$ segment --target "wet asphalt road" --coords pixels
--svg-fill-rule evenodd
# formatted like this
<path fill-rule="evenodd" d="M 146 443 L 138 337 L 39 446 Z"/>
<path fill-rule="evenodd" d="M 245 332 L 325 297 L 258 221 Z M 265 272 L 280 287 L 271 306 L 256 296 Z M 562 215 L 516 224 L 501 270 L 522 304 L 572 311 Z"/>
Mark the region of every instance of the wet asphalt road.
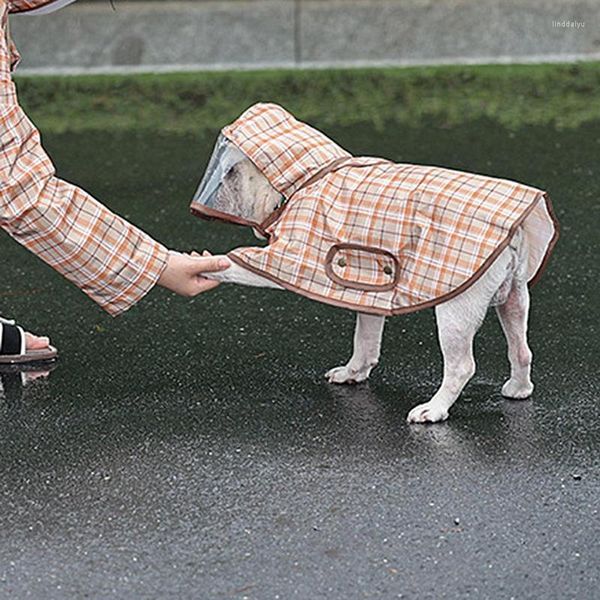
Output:
<path fill-rule="evenodd" d="M 503 401 L 499 390 L 508 370 L 502 333 L 491 313 L 476 341 L 478 372 L 445 424 L 423 427 L 404 424 L 409 408 L 428 399 L 440 381 L 441 365 L 431 311 L 390 320 L 386 328 L 382 363 L 367 385 L 334 388 L 323 381 L 322 373 L 349 357 L 354 315 L 285 293 L 226 287 L 190 302 L 157 290 L 124 317 L 112 321 L 52 272 L 3 235 L 0 239 L 0 309 L 36 330 L 49 333 L 62 351 L 61 363 L 48 379 L 19 389 L 6 378 L 0 406 L 0 598 L 300 598 L 598 598 L 600 552 L 599 499 L 600 433 L 598 334 L 598 259 L 600 123 L 560 132 L 535 127 L 512 133 L 485 121 L 453 129 L 327 130 L 352 151 L 384 155 L 398 160 L 439 164 L 513 178 L 550 190 L 564 233 L 548 272 L 533 293 L 531 328 L 536 391 L 531 401 Z M 76 180 L 169 245 L 219 251 L 253 240 L 246 231 L 225 225 L 200 223 L 187 214 L 187 204 L 213 141 L 143 135 L 128 140 L 99 135 L 81 138 L 64 135 L 46 140 L 63 176 Z"/>

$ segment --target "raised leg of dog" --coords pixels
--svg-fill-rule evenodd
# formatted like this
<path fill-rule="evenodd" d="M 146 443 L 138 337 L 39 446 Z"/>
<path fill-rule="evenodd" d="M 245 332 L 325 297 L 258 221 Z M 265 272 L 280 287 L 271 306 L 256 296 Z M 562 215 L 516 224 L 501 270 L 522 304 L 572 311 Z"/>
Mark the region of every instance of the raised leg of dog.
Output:
<path fill-rule="evenodd" d="M 325 376 L 330 383 L 357 383 L 365 381 L 369 376 L 373 368 L 378 364 L 385 318 L 382 316 L 357 313 L 356 326 L 354 336 L 354 349 L 352 357 L 346 365 L 334 368 L 328 371 Z"/>
<path fill-rule="evenodd" d="M 260 287 L 276 289 L 284 289 L 283 287 L 265 277 L 254 273 L 236 264 L 225 256 L 218 256 L 218 258 L 228 259 L 230 263 L 230 267 L 224 271 L 204 274 L 206 278 L 220 281 L 224 283 L 231 283 L 254 287 Z"/>
<path fill-rule="evenodd" d="M 529 291 L 525 281 L 515 281 L 505 303 L 495 307 L 507 341 L 508 349 L 508 356 L 511 368 L 511 376 L 502 388 L 502 394 L 506 397 L 516 399 L 528 398 L 532 393 L 534 387 L 530 377 L 532 354 L 527 341 L 527 325 L 529 309 Z"/>

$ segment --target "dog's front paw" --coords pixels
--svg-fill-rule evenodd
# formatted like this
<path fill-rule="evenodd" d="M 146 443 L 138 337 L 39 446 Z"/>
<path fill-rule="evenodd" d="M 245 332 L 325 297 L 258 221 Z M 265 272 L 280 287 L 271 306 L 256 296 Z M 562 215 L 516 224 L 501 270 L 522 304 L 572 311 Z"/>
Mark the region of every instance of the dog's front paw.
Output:
<path fill-rule="evenodd" d="M 532 395 L 534 387 L 532 381 L 520 382 L 510 378 L 503 386 L 501 392 L 504 397 L 511 399 L 524 399 L 528 398 Z"/>
<path fill-rule="evenodd" d="M 203 272 L 202 275 L 203 278 L 221 282 L 222 283 L 229 282 L 234 274 L 234 265 L 228 257 L 223 255 L 224 256 L 216 256 L 213 258 L 219 259 L 225 261 L 229 264 L 229 268 L 221 271 L 217 271 Z"/>
<path fill-rule="evenodd" d="M 444 421 L 448 418 L 448 410 L 432 402 L 428 402 L 417 406 L 410 411 L 407 417 L 407 423 L 432 423 Z"/>
<path fill-rule="evenodd" d="M 353 384 L 363 382 L 368 378 L 373 367 L 371 366 L 366 366 L 360 369 L 352 368 L 350 364 L 334 368 L 328 371 L 325 376 L 329 383 L 344 384 Z"/>

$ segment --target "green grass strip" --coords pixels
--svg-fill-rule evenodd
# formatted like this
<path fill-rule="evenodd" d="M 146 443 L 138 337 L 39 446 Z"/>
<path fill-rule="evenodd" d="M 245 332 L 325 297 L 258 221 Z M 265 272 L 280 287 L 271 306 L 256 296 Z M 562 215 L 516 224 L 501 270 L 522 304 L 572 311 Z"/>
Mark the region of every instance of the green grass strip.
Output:
<path fill-rule="evenodd" d="M 571 128 L 600 118 L 600 62 L 564 64 L 455 66 L 368 69 L 239 71 L 119 76 L 17 77 L 20 101 L 26 111 L 45 132 L 133 130 L 150 130 L 196 133 L 215 130 L 234 119 L 247 107 L 258 101 L 273 101 L 283 105 L 299 117 L 323 124 L 351 125 L 357 123 L 368 123 L 380 131 L 389 121 L 417 126 L 425 120 L 433 120 L 451 126 L 483 117 L 497 121 L 510 129 L 529 124 L 545 124 L 560 128 Z"/>

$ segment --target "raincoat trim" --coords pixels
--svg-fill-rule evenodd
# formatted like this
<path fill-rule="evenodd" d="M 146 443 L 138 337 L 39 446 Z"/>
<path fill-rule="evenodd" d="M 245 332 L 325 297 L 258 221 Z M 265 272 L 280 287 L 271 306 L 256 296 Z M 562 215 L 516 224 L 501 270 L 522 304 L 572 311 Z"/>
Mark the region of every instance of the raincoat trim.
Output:
<path fill-rule="evenodd" d="M 45 15 L 62 9 L 76 2 L 76 0 L 5 0 L 10 14 L 22 14 Z"/>
<path fill-rule="evenodd" d="M 280 279 L 247 263 L 237 255 L 229 254 L 228 258 L 240 266 L 279 285 L 288 290 L 313 300 L 363 313 L 390 316 L 405 314 L 432 307 L 447 301 L 457 296 L 472 286 L 490 267 L 495 261 L 503 250 L 507 247 L 518 229 L 541 200 L 545 201 L 546 207 L 555 227 L 555 232 L 549 244 L 544 258 L 537 272 L 528 282 L 529 287 L 533 286 L 540 278 L 547 265 L 548 260 L 559 237 L 559 225 L 547 192 L 540 192 L 539 198 L 536 202 L 532 202 L 511 227 L 507 236 L 495 249 L 482 264 L 480 268 L 467 280 L 458 287 L 439 297 L 418 304 L 392 309 L 364 306 L 359 307 L 354 303 L 340 301 L 305 290 Z M 269 245 L 277 240 L 273 234 L 269 240 Z"/>
<path fill-rule="evenodd" d="M 208 207 L 199 205 L 192 205 L 190 210 L 193 215 L 207 221 L 214 220 L 219 220 L 242 226 L 248 226 L 256 229 L 264 236 L 268 238 L 270 234 L 267 233 L 261 224 L 233 215 Z"/>
<path fill-rule="evenodd" d="M 551 201 L 546 192 L 544 192 L 541 197 L 545 200 L 546 208 L 554 227 L 554 233 L 546 249 L 546 252 L 538 269 L 531 279 L 529 280 L 528 285 L 530 288 L 537 283 L 546 269 L 547 265 L 560 236 L 560 224 L 557 218 Z M 532 211 L 536 203 L 535 202 L 527 213 L 528 214 Z M 515 234 L 511 232 L 510 238 Z"/>

